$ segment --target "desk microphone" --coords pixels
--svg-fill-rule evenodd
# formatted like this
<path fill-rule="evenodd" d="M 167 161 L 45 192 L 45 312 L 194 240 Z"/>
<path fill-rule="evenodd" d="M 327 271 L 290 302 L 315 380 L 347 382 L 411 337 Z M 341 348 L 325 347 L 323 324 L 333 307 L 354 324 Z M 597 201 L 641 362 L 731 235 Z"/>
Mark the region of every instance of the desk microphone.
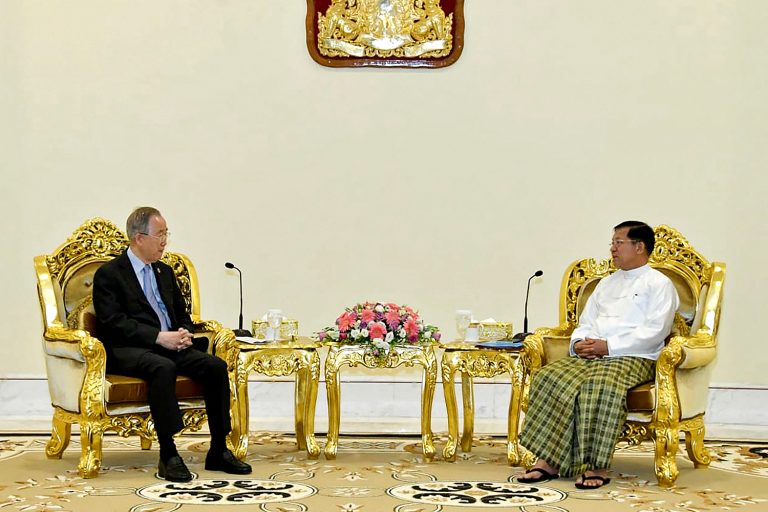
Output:
<path fill-rule="evenodd" d="M 524 319 L 523 332 L 514 335 L 512 339 L 515 341 L 523 341 L 527 336 L 531 334 L 528 330 L 528 303 L 530 288 L 531 280 L 536 277 L 539 277 L 543 275 L 543 270 L 537 270 L 528 280 L 526 293 L 525 304 Z"/>
<path fill-rule="evenodd" d="M 242 273 L 240 269 L 230 262 L 226 262 L 225 267 L 229 269 L 234 269 L 238 271 L 239 275 L 239 280 L 240 288 L 239 286 L 240 301 L 239 320 L 238 329 L 233 330 L 236 336 L 242 336 L 251 337 L 253 332 L 243 329 L 243 298 L 242 277 Z"/>

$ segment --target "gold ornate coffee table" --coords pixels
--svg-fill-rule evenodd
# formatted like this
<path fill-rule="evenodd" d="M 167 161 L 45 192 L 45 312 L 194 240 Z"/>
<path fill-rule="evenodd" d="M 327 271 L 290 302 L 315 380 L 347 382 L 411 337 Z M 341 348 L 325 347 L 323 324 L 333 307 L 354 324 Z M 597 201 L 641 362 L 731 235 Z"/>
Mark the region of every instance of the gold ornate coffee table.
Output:
<path fill-rule="evenodd" d="M 320 360 L 317 351 L 322 345 L 304 337 L 298 337 L 293 341 L 283 341 L 254 344 L 237 341 L 225 344 L 219 355 L 227 361 L 231 392 L 231 413 L 232 429 L 230 437 L 234 454 L 240 459 L 244 459 L 247 453 L 249 416 L 248 379 L 251 371 L 273 377 L 295 374 L 295 427 L 298 449 L 307 450 L 309 459 L 315 459 L 319 457 L 320 450 L 314 436 L 314 423 L 320 364 Z"/>
<path fill-rule="evenodd" d="M 474 410 L 473 377 L 491 377 L 505 373 L 510 373 L 512 385 L 508 417 L 507 459 L 510 465 L 520 465 L 524 449 L 520 448 L 518 439 L 521 404 L 527 373 L 523 350 L 484 349 L 467 342 L 454 342 L 439 345 L 444 351 L 441 362 L 443 386 L 448 418 L 448 441 L 443 451 L 443 456 L 446 461 L 455 461 L 458 441 L 458 415 L 454 384 L 455 372 L 460 371 L 462 380 L 463 418 L 464 422 L 460 446 L 464 452 L 471 452 L 474 427 Z"/>
<path fill-rule="evenodd" d="M 340 417 L 340 390 L 339 371 L 342 366 L 356 367 L 360 365 L 372 369 L 391 369 L 402 365 L 409 367 L 416 365 L 423 367 L 421 407 L 421 428 L 424 458 L 430 462 L 434 457 L 435 451 L 431 426 L 431 415 L 437 375 L 437 363 L 433 345 L 394 346 L 386 357 L 378 358 L 366 352 L 365 348 L 359 345 L 349 345 L 331 344 L 325 363 L 325 371 L 329 419 L 327 440 L 324 450 L 326 459 L 335 459 L 338 445 Z"/>

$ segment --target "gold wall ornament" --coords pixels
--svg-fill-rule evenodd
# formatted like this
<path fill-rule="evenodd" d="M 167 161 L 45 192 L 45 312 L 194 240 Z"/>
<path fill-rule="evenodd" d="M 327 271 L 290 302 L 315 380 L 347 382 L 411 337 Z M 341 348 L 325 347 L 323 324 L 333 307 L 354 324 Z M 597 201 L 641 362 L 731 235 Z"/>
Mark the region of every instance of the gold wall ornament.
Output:
<path fill-rule="evenodd" d="M 359 67 L 368 66 L 391 67 L 443 67 L 454 63 L 462 52 L 464 27 L 463 0 L 307 0 L 307 16 L 306 21 L 308 50 L 315 61 L 323 65 L 333 67 Z"/>

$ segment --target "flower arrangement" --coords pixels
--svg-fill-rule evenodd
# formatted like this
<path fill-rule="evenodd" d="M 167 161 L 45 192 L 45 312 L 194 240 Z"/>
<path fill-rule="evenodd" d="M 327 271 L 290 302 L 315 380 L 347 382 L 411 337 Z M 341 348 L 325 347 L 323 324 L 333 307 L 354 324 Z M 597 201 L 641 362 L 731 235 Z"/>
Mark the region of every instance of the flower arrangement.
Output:
<path fill-rule="evenodd" d="M 328 339 L 338 342 L 352 344 L 368 345 L 372 354 L 378 357 L 385 356 L 394 345 L 417 345 L 439 340 L 441 335 L 436 327 L 424 324 L 416 311 L 408 306 L 402 306 L 392 303 L 383 303 L 365 302 L 346 309 L 337 319 L 334 326 L 325 328 L 316 334 L 321 342 Z"/>

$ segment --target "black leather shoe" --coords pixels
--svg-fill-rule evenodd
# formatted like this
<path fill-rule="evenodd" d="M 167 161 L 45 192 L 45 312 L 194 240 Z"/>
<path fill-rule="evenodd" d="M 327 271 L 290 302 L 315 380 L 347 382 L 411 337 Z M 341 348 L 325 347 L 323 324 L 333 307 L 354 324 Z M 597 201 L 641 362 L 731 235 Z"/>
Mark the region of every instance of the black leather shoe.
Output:
<path fill-rule="evenodd" d="M 225 450 L 223 453 L 214 455 L 209 452 L 206 458 L 205 467 L 206 470 L 217 471 L 222 471 L 226 473 L 243 475 L 252 473 L 252 469 L 250 465 L 239 460 L 238 460 L 230 450 Z"/>
<path fill-rule="evenodd" d="M 169 458 L 167 462 L 165 462 L 161 459 L 158 466 L 158 476 L 165 480 L 175 482 L 188 482 L 192 480 L 192 475 L 188 469 L 180 456 L 176 455 Z"/>

